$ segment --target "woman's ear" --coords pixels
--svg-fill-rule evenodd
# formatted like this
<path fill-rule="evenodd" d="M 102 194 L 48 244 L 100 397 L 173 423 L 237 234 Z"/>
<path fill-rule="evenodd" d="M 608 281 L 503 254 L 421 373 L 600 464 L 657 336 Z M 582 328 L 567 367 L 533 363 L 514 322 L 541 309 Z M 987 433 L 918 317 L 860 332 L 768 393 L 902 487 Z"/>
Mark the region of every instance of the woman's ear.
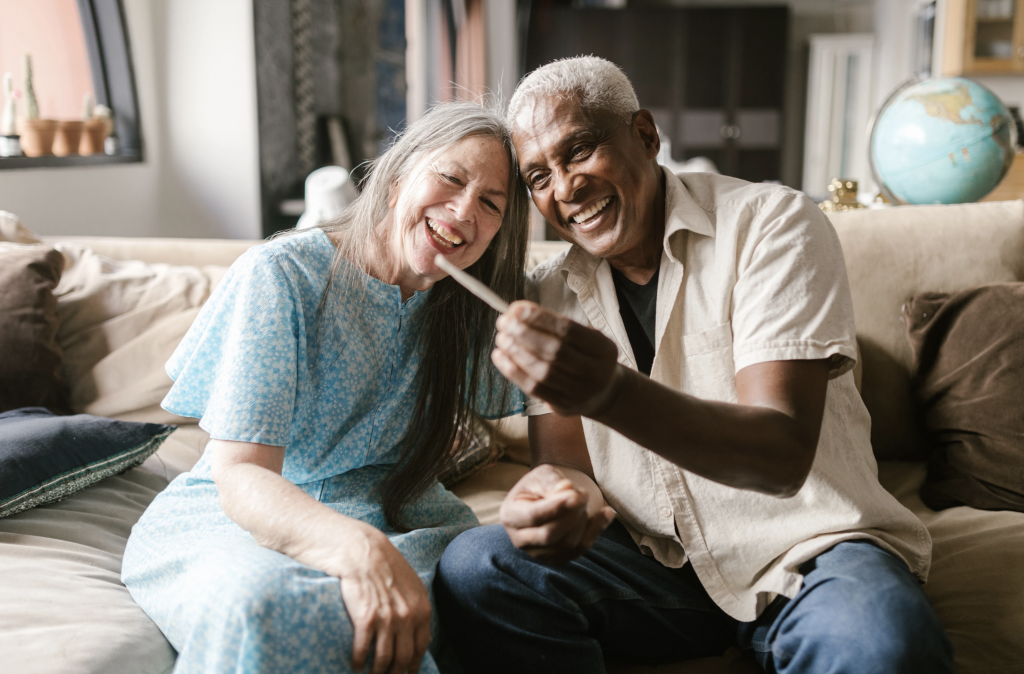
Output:
<path fill-rule="evenodd" d="M 402 190 L 402 178 L 398 178 L 392 185 L 389 192 L 388 203 L 388 208 L 394 209 L 396 206 Z"/>

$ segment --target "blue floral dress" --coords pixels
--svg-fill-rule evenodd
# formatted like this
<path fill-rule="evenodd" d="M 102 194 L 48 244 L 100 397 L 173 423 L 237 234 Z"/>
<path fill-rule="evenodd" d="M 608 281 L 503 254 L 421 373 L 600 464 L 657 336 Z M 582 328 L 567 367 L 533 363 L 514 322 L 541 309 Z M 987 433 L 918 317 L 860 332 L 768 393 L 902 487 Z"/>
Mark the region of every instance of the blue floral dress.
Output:
<path fill-rule="evenodd" d="M 430 590 L 438 559 L 450 541 L 478 522 L 466 505 L 438 484 L 405 511 L 414 530 L 401 535 L 389 528 L 373 494 L 399 456 L 418 391 L 414 377 L 422 357 L 418 346 L 428 292 L 417 293 L 403 304 L 398 288 L 364 275 L 365 285 L 333 289 L 326 330 L 316 319 L 335 248 L 320 229 L 254 247 L 233 265 L 166 366 L 175 384 L 161 405 L 172 413 L 197 418 L 213 438 L 285 446 L 283 476 L 330 508 L 383 530 Z M 122 578 L 132 595 L 179 652 L 175 672 L 350 672 L 352 633 L 337 579 L 262 546 L 221 511 L 207 453 L 190 472 L 177 477 L 153 502 L 132 530 L 123 561 Z M 491 419 L 522 411 L 522 396 L 516 391 L 504 409 L 496 409 L 498 375 L 491 390 L 482 385 L 478 412 Z M 420 671 L 437 672 L 436 663 L 428 652 Z"/>

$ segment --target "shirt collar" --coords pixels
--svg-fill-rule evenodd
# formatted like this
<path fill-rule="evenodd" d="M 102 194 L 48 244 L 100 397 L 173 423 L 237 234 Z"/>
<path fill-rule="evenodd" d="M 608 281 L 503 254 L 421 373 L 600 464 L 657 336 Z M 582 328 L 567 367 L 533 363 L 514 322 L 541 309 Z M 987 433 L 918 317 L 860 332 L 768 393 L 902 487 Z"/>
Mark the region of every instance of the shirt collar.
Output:
<path fill-rule="evenodd" d="M 665 200 L 666 225 L 663 242 L 664 249 L 669 251 L 670 255 L 679 262 L 671 244 L 677 233 L 684 230 L 690 231 L 703 236 L 714 237 L 715 230 L 706 212 L 696 202 L 690 194 L 682 180 L 665 167 L 661 166 L 666 181 Z M 587 252 L 574 243 L 559 269 L 567 285 L 576 293 L 592 278 L 603 260 Z"/>

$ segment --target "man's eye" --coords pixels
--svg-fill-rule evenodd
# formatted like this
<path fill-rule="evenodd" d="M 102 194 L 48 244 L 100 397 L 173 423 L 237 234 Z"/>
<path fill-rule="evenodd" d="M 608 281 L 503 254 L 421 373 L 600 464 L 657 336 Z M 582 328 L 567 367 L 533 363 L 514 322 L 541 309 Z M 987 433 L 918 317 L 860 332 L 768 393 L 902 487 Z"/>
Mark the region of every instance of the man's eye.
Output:
<path fill-rule="evenodd" d="M 585 156 L 589 154 L 591 148 L 588 146 L 579 145 L 572 148 L 571 153 L 572 158 L 577 159 Z"/>
<path fill-rule="evenodd" d="M 547 180 L 548 175 L 545 174 L 541 175 L 536 175 L 531 177 L 530 181 L 530 185 L 531 189 L 539 189 L 543 187 Z"/>
<path fill-rule="evenodd" d="M 442 176 L 446 181 L 457 185 L 461 185 L 462 183 L 456 176 L 449 174 L 442 174 Z"/>

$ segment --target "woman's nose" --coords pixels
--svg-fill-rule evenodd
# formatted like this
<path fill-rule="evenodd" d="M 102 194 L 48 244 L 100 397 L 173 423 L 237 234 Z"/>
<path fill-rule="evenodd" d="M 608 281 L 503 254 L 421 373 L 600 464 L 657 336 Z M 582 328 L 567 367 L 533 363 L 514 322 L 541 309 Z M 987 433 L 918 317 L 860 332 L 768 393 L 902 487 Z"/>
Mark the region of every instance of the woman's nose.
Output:
<path fill-rule="evenodd" d="M 467 221 L 471 219 L 472 207 L 474 200 L 473 196 L 467 192 L 463 192 L 452 199 L 449 203 L 449 208 L 457 219 L 461 221 Z"/>

